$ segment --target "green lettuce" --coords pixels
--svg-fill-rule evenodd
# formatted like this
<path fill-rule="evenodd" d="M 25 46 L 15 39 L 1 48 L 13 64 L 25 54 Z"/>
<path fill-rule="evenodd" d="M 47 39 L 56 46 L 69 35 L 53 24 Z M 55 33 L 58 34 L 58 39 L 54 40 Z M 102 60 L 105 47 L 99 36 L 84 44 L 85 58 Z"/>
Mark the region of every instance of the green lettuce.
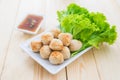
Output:
<path fill-rule="evenodd" d="M 106 16 L 105 18 L 104 14 L 97 12 L 90 12 L 85 8 L 79 6 L 73 3 L 71 4 L 67 7 L 67 10 L 59 11 L 57 12 L 59 23 L 60 21 L 60 28 L 62 32 L 67 32 L 72 34 L 74 39 L 80 40 L 83 44 L 82 48 L 79 50 L 72 53 L 72 55 L 74 55 L 83 50 L 89 47 L 90 46 L 92 46 L 98 48 L 100 43 L 106 42 L 110 44 L 113 44 L 115 41 L 117 37 L 116 26 L 110 26 L 110 25 L 106 20 Z"/>

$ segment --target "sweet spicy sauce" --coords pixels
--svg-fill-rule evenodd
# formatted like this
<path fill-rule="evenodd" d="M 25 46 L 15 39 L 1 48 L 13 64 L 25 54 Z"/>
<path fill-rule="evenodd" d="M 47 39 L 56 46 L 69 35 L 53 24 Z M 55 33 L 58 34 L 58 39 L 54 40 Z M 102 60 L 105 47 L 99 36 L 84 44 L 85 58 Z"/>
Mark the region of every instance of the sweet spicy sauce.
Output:
<path fill-rule="evenodd" d="M 20 29 L 26 30 L 30 31 L 35 32 L 39 25 L 43 19 L 43 17 L 41 16 L 32 15 L 28 15 L 18 27 Z"/>

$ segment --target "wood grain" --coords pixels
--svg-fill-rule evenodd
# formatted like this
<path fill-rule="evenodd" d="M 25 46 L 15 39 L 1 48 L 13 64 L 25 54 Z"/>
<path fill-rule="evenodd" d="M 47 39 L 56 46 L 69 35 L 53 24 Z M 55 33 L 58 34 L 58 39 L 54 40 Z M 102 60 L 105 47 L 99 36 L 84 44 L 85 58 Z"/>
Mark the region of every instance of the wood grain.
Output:
<path fill-rule="evenodd" d="M 11 38 L 11 39 L 9 43 L 9 46 L 7 52 L 5 63 L 1 77 L 2 80 L 25 80 L 23 79 L 29 80 L 33 80 L 34 72 L 34 61 L 20 49 L 19 44 L 29 38 L 33 36 L 26 34 L 25 34 L 21 32 L 16 31 L 14 27 Z M 19 21 L 21 21 L 18 19 L 21 19 L 21 15 L 25 16 L 24 15 L 24 14 L 26 15 L 27 13 L 25 8 L 24 8 L 25 3 L 29 4 L 28 3 L 28 1 L 21 0 L 20 4 L 19 2 L 20 5 L 18 10 L 19 10 L 18 12 L 16 24 L 13 26 L 16 27 L 17 27 Z M 32 9 L 28 9 L 28 11 L 31 10 L 36 7 L 36 6 L 35 4 L 32 8 Z M 36 1 L 38 2 L 34 1 L 34 4 L 39 3 L 38 0 Z M 30 7 L 31 5 L 30 6 L 28 5 L 29 6 L 26 5 L 25 7 Z M 38 11 L 40 10 L 35 10 Z M 40 5 L 36 5 L 38 6 Z M 29 73 L 29 77 L 28 75 Z M 33 5 L 33 2 L 32 3 Z M 16 43 L 13 43 L 14 42 Z"/>
<path fill-rule="evenodd" d="M 37 63 L 36 63 L 34 67 L 34 74 L 35 72 L 34 76 L 34 80 L 60 80 L 58 79 L 62 80 L 66 80 L 66 74 L 65 69 L 64 69 L 57 74 L 55 75 L 53 75 L 49 73 Z M 44 9 L 43 8 L 45 9 L 40 11 L 43 12 L 45 15 L 46 21 L 45 22 L 45 26 L 44 24 L 43 28 L 46 29 L 51 25 L 47 23 L 51 23 L 49 22 L 52 21 L 57 21 L 53 19 L 57 19 L 53 16 L 53 18 L 49 18 L 46 16 L 52 16 L 53 14 L 51 12 L 51 8 L 50 10 L 51 6 L 49 5 L 53 5 L 49 2 L 51 1 L 46 1 L 48 2 L 42 3 L 40 4 L 45 4 L 41 6 L 42 8 L 40 9 Z M 52 8 L 53 10 L 54 13 L 54 8 Z M 54 23 L 56 22 L 52 22 Z M 53 20 L 51 20 L 51 19 L 52 19 Z M 54 26 L 55 28 L 55 25 Z"/>
<path fill-rule="evenodd" d="M 66 74 L 65 69 L 62 70 L 58 73 L 54 75 L 53 75 L 48 72 L 38 64 L 36 62 L 35 67 L 34 72 L 35 70 L 34 75 L 34 79 L 32 80 L 68 80 L 66 78 Z"/>
<path fill-rule="evenodd" d="M 100 76 L 99 75 L 96 67 L 96 63 L 94 59 L 93 50 L 91 50 L 89 51 L 80 57 L 78 59 L 68 66 L 67 65 L 67 70 L 68 80 L 100 80 Z"/>
<path fill-rule="evenodd" d="M 20 1 L 12 0 L 2 0 L 0 4 L 0 27 L 1 25 L 0 34 L 0 38 L 1 36 L 0 41 L 0 77 L 1 77 L 4 67 L 4 62 L 5 64 L 6 57 L 8 50 L 9 43 L 11 38 L 11 33 L 12 35 L 13 28 L 15 24 L 16 16 L 18 9 L 18 8 Z M 13 2 L 15 3 L 12 3 Z"/>
<path fill-rule="evenodd" d="M 67 5 L 71 3 L 75 3 L 78 1 L 74 0 L 50 0 L 52 1 L 48 0 L 47 2 L 46 15 L 46 25 L 47 29 L 49 29 L 53 28 L 57 26 L 59 26 L 59 24 L 57 18 L 57 11 L 60 10 L 66 9 Z"/>

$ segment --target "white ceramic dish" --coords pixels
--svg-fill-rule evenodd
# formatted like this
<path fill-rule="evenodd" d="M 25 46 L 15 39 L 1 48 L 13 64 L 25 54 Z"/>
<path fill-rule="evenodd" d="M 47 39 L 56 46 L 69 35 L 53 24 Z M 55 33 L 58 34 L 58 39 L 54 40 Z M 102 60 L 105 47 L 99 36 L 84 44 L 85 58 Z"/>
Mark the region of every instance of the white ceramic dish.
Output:
<path fill-rule="evenodd" d="M 43 24 L 45 20 L 45 17 L 43 15 L 39 15 L 37 16 L 42 16 L 43 18 L 43 19 L 40 23 L 36 30 L 34 32 L 32 31 L 27 30 L 18 28 L 18 27 L 17 25 L 16 30 L 29 34 L 36 34 L 39 30 Z M 22 20 L 23 21 L 25 18 Z"/>
<path fill-rule="evenodd" d="M 20 46 L 30 57 L 31 55 L 31 59 L 32 58 L 37 62 L 44 68 L 49 72 L 52 74 L 56 74 L 57 73 L 61 70 L 66 66 L 75 60 L 83 54 L 92 48 L 93 47 L 90 47 L 79 53 L 73 57 L 72 57 L 69 59 L 64 61 L 62 64 L 58 65 L 54 65 L 52 64 L 47 60 L 42 59 L 38 53 L 34 53 L 31 49 L 30 46 L 30 42 L 33 40 L 39 40 L 41 35 L 45 33 L 46 32 L 44 32 L 40 34 L 35 37 L 33 37 L 33 38 L 26 41 L 21 44 Z"/>

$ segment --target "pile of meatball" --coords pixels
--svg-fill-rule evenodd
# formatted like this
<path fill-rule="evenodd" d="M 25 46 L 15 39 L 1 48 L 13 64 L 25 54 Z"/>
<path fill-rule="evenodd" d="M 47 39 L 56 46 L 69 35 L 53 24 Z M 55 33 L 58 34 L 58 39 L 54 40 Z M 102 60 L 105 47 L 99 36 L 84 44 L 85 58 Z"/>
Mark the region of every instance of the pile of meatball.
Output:
<path fill-rule="evenodd" d="M 47 32 L 42 35 L 41 36 L 41 40 L 33 41 L 32 40 L 30 45 L 33 52 L 40 53 L 40 56 L 44 59 L 48 59 L 51 64 L 60 64 L 64 62 L 64 60 L 69 59 L 71 55 L 71 52 L 78 50 L 82 47 L 82 44 L 79 40 L 73 39 L 72 34 L 68 33 L 63 33 L 59 30 L 61 29 L 55 28 L 57 29 L 52 29 L 51 31 Z"/>

